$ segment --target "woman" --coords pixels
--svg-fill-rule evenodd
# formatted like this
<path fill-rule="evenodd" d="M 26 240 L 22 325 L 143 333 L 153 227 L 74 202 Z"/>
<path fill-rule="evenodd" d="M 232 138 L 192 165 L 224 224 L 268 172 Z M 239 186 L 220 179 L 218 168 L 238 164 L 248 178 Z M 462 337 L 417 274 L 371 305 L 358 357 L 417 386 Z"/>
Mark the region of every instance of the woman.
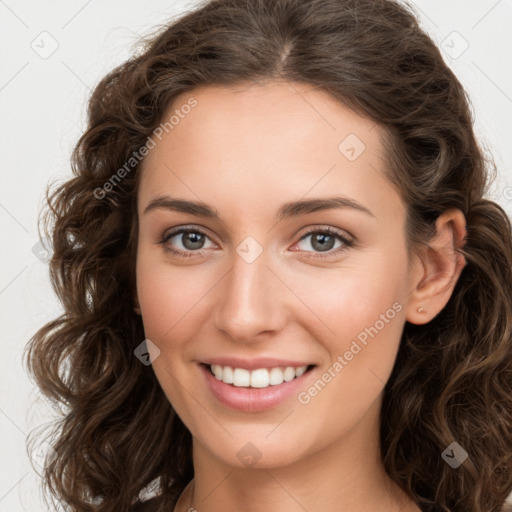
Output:
<path fill-rule="evenodd" d="M 68 408 L 55 430 L 54 452 L 45 470 L 45 482 L 54 496 L 71 510 L 248 511 L 500 511 L 512 489 L 512 338 L 512 247 L 510 222 L 499 205 L 485 198 L 489 168 L 475 139 L 466 93 L 410 10 L 392 0 L 219 0 L 206 3 L 175 21 L 150 40 L 144 51 L 107 75 L 96 88 L 89 103 L 89 125 L 73 155 L 74 176 L 51 193 L 47 220 L 53 219 L 51 277 L 66 313 L 37 332 L 28 347 L 27 365 L 46 396 Z M 156 485 L 153 498 L 144 502 L 144 487 Z"/>

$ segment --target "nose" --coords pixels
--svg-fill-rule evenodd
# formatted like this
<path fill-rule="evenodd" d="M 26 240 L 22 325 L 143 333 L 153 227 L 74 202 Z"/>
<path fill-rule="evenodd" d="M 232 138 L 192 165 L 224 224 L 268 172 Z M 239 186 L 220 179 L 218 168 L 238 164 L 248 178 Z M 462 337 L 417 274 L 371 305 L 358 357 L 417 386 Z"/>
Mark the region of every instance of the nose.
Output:
<path fill-rule="evenodd" d="M 256 342 L 261 339 L 261 335 L 275 333 L 282 329 L 287 319 L 287 309 L 285 303 L 286 288 L 269 267 L 265 252 L 254 261 L 250 263 L 235 253 L 233 265 L 231 269 L 223 280 L 223 284 L 219 287 L 214 318 L 216 327 L 227 334 L 232 339 L 243 342 Z"/>

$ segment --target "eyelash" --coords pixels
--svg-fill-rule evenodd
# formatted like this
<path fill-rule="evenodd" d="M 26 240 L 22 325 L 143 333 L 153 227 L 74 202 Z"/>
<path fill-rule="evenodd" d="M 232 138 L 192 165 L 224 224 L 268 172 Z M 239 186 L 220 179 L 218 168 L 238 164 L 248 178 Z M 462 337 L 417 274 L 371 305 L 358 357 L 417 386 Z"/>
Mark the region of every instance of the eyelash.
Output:
<path fill-rule="evenodd" d="M 313 234 L 327 234 L 337 239 L 343 243 L 343 245 L 337 249 L 323 252 L 305 251 L 314 253 L 310 257 L 321 259 L 331 257 L 347 250 L 347 249 L 355 246 L 355 241 L 344 236 L 332 228 L 327 227 L 325 228 L 313 228 L 302 235 L 299 242 Z M 207 237 L 209 236 L 200 229 L 194 228 L 180 228 L 162 237 L 156 244 L 162 245 L 165 251 L 180 257 L 192 257 L 204 254 L 205 250 L 204 249 L 186 252 L 174 248 L 167 243 L 170 239 L 179 234 L 190 233 L 198 233 Z"/>

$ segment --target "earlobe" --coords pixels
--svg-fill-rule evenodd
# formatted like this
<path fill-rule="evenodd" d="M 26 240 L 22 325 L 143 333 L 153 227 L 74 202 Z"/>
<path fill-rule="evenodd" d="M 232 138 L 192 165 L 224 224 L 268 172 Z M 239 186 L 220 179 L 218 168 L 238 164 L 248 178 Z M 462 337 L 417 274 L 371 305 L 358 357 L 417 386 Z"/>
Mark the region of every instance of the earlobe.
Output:
<path fill-rule="evenodd" d="M 433 238 L 418 256 L 420 265 L 416 268 L 421 268 L 413 282 L 413 290 L 410 296 L 406 312 L 406 320 L 411 323 L 421 325 L 429 322 L 445 307 L 451 296 L 462 271 L 466 264 L 465 257 L 457 250 L 462 249 L 467 232 L 464 214 L 459 210 L 449 210 L 440 215 L 436 222 L 436 232 Z"/>

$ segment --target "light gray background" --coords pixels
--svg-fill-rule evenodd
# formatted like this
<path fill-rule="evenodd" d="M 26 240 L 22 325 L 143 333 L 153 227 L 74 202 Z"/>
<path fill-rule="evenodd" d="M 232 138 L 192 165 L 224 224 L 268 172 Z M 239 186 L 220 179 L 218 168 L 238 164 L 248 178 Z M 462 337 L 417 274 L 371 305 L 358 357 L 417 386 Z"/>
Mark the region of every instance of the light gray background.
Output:
<path fill-rule="evenodd" d="M 50 1 L 0 0 L 1 66 L 0 70 L 1 154 L 0 219 L 2 249 L 0 265 L 1 356 L 0 433 L 0 512 L 46 511 L 40 495 L 38 476 L 31 468 L 25 449 L 25 437 L 30 430 L 51 420 L 50 410 L 38 398 L 38 392 L 26 375 L 21 363 L 22 349 L 33 333 L 47 321 L 57 316 L 61 311 L 49 283 L 47 264 L 32 251 L 38 242 L 37 217 L 43 202 L 45 186 L 51 178 L 70 176 L 69 158 L 72 148 L 85 127 L 85 105 L 92 88 L 104 74 L 130 56 L 138 37 L 183 11 L 192 8 L 197 2 L 132 0 L 126 1 L 72 0 Z M 443 50 L 445 58 L 468 91 L 473 102 L 477 135 L 494 157 L 500 173 L 490 196 L 497 201 L 512 215 L 512 35 L 512 0 L 414 0 L 415 5 L 423 25 Z"/>

